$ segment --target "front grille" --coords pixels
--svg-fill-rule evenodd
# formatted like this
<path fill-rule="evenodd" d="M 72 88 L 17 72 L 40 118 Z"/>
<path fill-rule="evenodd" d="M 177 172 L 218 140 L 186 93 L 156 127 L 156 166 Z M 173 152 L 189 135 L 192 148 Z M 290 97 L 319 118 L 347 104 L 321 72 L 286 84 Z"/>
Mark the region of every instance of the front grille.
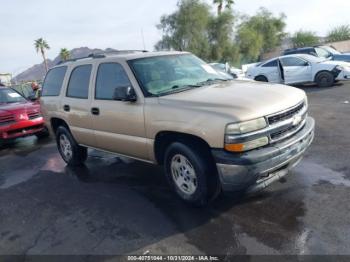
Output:
<path fill-rule="evenodd" d="M 7 125 L 15 122 L 15 117 L 12 115 L 7 115 L 5 116 L 0 116 L 0 125 Z"/>
<path fill-rule="evenodd" d="M 272 140 L 277 140 L 285 136 L 289 133 L 291 133 L 295 131 L 300 127 L 298 126 L 294 127 L 290 127 L 285 129 L 271 134 L 270 136 Z"/>
<path fill-rule="evenodd" d="M 270 126 L 272 127 L 276 126 L 276 129 L 270 133 L 270 140 L 272 143 L 280 141 L 289 137 L 295 134 L 302 129 L 305 124 L 305 121 L 307 116 L 306 103 L 304 102 L 290 109 L 280 113 L 274 115 L 267 118 Z M 300 117 L 297 122 L 294 122 L 294 118 Z M 280 124 L 283 126 L 279 127 L 279 125 Z M 286 123 L 282 121 L 288 121 Z"/>
<path fill-rule="evenodd" d="M 299 113 L 304 107 L 305 106 L 305 102 L 304 102 L 299 105 L 287 111 L 283 112 L 279 114 L 273 115 L 275 116 L 268 117 L 268 121 L 270 125 L 272 125 L 278 122 L 280 122 L 291 118 L 295 115 Z"/>
<path fill-rule="evenodd" d="M 28 115 L 28 119 L 31 120 L 42 117 L 42 115 L 38 112 L 31 112 L 26 115 Z"/>

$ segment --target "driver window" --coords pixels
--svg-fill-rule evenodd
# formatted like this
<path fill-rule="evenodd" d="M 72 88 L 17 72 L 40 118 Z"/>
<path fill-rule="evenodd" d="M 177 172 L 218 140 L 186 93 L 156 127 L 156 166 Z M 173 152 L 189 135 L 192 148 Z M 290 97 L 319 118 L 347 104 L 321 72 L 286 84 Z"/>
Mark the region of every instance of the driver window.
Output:
<path fill-rule="evenodd" d="M 95 99 L 102 100 L 113 100 L 115 89 L 120 87 L 131 86 L 129 79 L 124 69 L 120 64 L 116 63 L 103 63 L 99 65 L 97 74 L 95 92 Z"/>
<path fill-rule="evenodd" d="M 307 62 L 301 59 L 294 57 L 284 57 L 286 58 L 281 58 L 282 65 L 285 67 L 302 66 L 307 66 Z"/>

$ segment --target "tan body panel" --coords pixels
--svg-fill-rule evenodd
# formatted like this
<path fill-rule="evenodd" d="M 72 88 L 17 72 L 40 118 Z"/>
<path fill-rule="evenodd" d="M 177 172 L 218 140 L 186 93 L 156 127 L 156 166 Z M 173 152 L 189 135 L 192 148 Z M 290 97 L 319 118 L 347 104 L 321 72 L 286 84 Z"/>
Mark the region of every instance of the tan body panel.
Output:
<path fill-rule="evenodd" d="M 117 56 L 100 59 L 89 59 L 69 64 L 60 97 L 42 97 L 43 113 L 47 121 L 54 117 L 63 119 L 71 129 L 75 139 L 81 144 L 107 151 L 132 157 L 147 161 L 155 162 L 154 151 L 154 140 L 159 132 L 168 131 L 194 135 L 204 140 L 211 148 L 223 148 L 224 142 L 225 127 L 231 123 L 250 120 L 282 111 L 299 103 L 306 97 L 304 92 L 295 88 L 279 85 L 265 84 L 248 81 L 231 81 L 226 83 L 207 86 L 162 97 L 144 97 L 143 93 L 127 63 L 129 59 L 160 55 L 158 53 Z M 137 95 L 137 102 L 127 102 L 107 100 L 94 100 L 96 72 L 99 64 L 108 62 L 118 63 L 123 66 Z M 68 98 L 65 97 L 66 88 L 70 72 L 73 68 L 83 64 L 93 64 L 89 95 L 89 99 L 85 100 Z M 99 108 L 101 114 L 97 116 L 91 114 L 91 107 Z M 63 106 L 68 103 L 71 107 L 71 113 L 63 112 Z M 166 55 L 183 54 L 174 52 L 160 54 Z"/>

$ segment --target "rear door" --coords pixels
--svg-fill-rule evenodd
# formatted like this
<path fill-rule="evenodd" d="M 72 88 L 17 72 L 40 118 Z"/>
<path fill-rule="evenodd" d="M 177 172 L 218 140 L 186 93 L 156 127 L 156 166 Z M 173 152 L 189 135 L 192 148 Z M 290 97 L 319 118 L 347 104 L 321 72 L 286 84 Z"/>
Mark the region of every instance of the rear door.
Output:
<path fill-rule="evenodd" d="M 281 79 L 280 72 L 278 66 L 278 59 L 275 59 L 271 61 L 264 64 L 261 67 L 260 66 L 262 75 L 263 75 L 268 78 L 268 81 L 274 83 L 281 83 Z"/>
<path fill-rule="evenodd" d="M 95 146 L 95 140 L 90 111 L 91 103 L 91 95 L 89 91 L 89 87 L 92 80 L 92 71 L 93 67 L 92 64 L 84 64 L 76 66 L 71 70 L 63 102 L 61 106 L 65 115 L 65 118 L 74 137 L 79 144 L 90 146 Z"/>
<path fill-rule="evenodd" d="M 284 57 L 280 58 L 280 60 L 282 64 L 284 73 L 285 81 L 286 84 L 301 83 L 309 82 L 312 81 L 312 69 L 311 64 L 304 60 L 298 57 L 291 56 L 289 57 Z"/>

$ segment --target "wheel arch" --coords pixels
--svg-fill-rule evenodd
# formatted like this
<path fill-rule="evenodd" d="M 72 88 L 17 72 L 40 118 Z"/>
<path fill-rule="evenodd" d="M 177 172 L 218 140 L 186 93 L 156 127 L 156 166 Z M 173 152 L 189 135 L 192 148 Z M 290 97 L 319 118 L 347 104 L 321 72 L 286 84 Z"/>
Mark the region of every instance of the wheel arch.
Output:
<path fill-rule="evenodd" d="M 323 69 L 319 71 L 315 74 L 314 81 L 315 83 L 317 80 L 317 76 L 318 78 L 319 74 L 327 72 L 325 73 L 329 73 L 333 75 L 334 79 L 336 78 L 336 75 L 334 74 L 335 73 L 329 70 Z"/>
<path fill-rule="evenodd" d="M 63 126 L 67 128 L 69 131 L 70 132 L 71 132 L 69 127 L 67 123 L 63 119 L 54 117 L 50 119 L 50 122 L 53 133 L 56 134 L 56 132 L 59 126 Z"/>
<path fill-rule="evenodd" d="M 264 74 L 258 74 L 255 78 L 254 76 L 254 80 L 257 81 L 256 79 L 260 77 L 262 77 L 266 79 L 267 81 L 268 82 L 269 82 L 269 78 Z"/>
<path fill-rule="evenodd" d="M 201 152 L 205 153 L 213 160 L 214 160 L 211 154 L 210 149 L 211 149 L 208 143 L 204 139 L 200 137 L 195 135 L 178 132 L 172 131 L 159 131 L 155 137 L 154 148 L 154 153 L 156 162 L 161 165 L 164 163 L 164 157 L 167 147 L 172 143 L 177 142 L 181 142 L 187 145 L 195 146 L 201 150 Z"/>

